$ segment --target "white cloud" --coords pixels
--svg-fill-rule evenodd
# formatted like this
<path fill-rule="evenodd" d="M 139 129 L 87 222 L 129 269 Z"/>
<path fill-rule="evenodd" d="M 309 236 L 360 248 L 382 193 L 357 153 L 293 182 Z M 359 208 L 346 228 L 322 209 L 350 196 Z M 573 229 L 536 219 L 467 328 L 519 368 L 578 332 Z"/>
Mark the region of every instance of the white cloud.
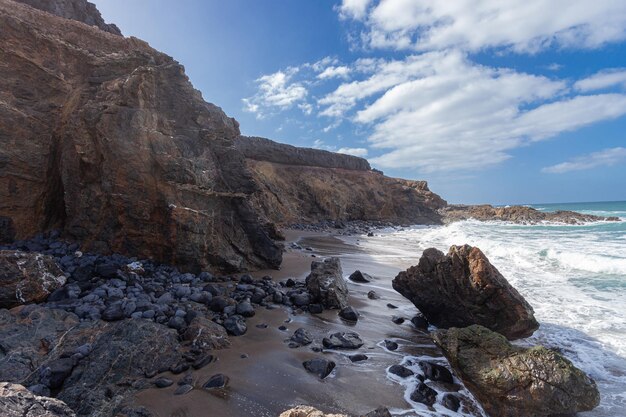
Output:
<path fill-rule="evenodd" d="M 307 89 L 301 82 L 291 82 L 292 78 L 300 70 L 296 68 L 290 68 L 284 71 L 278 71 L 272 74 L 262 76 L 256 80 L 258 87 L 257 93 L 253 96 L 242 100 L 244 104 L 244 110 L 249 112 L 256 113 L 258 118 L 262 118 L 267 111 L 288 109 L 299 103 L 299 106 L 305 113 L 310 114 L 311 110 L 310 105 L 303 103 L 308 93 Z"/>
<path fill-rule="evenodd" d="M 433 0 L 382 0 L 373 5 L 366 1 L 344 0 L 339 9 L 341 18 L 351 18 L 365 22 L 366 28 L 363 37 L 370 46 L 380 48 L 411 49 L 422 51 L 456 48 L 471 51 L 495 47 L 505 47 L 520 52 L 535 52 L 550 46 L 582 48 L 596 48 L 608 43 L 626 39 L 626 2 L 618 0 L 596 0 L 592 3 L 587 0 L 458 0 L 451 1 Z"/>
<path fill-rule="evenodd" d="M 364 18 L 366 15 L 367 9 L 370 4 L 373 0 L 343 0 L 339 8 L 340 17 L 344 19 L 348 19 L 350 18 L 359 20 Z"/>
<path fill-rule="evenodd" d="M 547 167 L 542 169 L 542 172 L 558 174 L 574 171 L 593 169 L 594 168 L 604 166 L 612 166 L 621 163 L 626 162 L 626 148 L 620 147 L 611 148 L 578 157 L 566 162 Z"/>
<path fill-rule="evenodd" d="M 601 71 L 587 78 L 580 80 L 575 83 L 575 88 L 580 91 L 584 92 L 602 90 L 610 87 L 619 86 L 626 88 L 626 68 L 619 68 L 617 69 L 609 69 Z"/>
<path fill-rule="evenodd" d="M 345 154 L 360 157 L 366 157 L 368 154 L 368 150 L 365 148 L 350 148 L 344 147 L 337 150 L 337 153 Z"/>
<path fill-rule="evenodd" d="M 350 73 L 350 68 L 346 66 L 330 66 L 326 68 L 320 73 L 316 77 L 320 79 L 341 78 L 347 78 Z"/>

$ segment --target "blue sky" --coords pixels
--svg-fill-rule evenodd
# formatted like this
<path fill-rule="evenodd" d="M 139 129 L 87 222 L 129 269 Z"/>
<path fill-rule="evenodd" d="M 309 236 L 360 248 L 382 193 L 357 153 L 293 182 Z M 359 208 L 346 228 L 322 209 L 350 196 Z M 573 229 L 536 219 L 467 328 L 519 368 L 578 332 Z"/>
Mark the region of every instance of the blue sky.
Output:
<path fill-rule="evenodd" d="M 482 0 L 445 2 L 433 0 L 333 0 L 299 1 L 277 0 L 95 0 L 106 21 L 116 23 L 126 36 L 137 36 L 183 63 L 191 80 L 206 98 L 240 121 L 242 134 L 262 136 L 291 144 L 339 151 L 367 157 L 373 165 L 391 176 L 428 180 L 431 188 L 453 203 L 490 203 L 499 204 L 615 200 L 626 200 L 626 2 L 575 0 L 559 2 L 552 0 Z"/>

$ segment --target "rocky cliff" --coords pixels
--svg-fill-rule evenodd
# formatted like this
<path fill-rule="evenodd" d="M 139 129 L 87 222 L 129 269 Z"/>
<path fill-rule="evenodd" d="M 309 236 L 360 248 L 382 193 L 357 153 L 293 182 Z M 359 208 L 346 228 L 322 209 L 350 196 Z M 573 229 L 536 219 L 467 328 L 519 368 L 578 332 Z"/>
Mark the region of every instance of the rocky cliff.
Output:
<path fill-rule="evenodd" d="M 214 105 L 206 103 L 190 83 L 181 65 L 140 40 L 116 35 L 117 31 L 103 26 L 98 13 L 69 15 L 94 26 L 56 16 L 11 0 L 0 0 L 0 197 L 0 221 L 5 227 L 0 235 L 21 238 L 55 228 L 63 229 L 64 236 L 82 242 L 83 249 L 106 253 L 114 251 L 178 265 L 191 270 L 206 268 L 229 270 L 257 267 L 277 267 L 282 259 L 280 249 L 270 240 L 248 200 L 257 187 L 245 167 L 244 157 L 234 148 L 233 141 L 239 134 L 238 124 Z M 75 0 L 49 2 L 28 0 L 32 4 L 62 15 L 69 10 L 93 11 L 88 2 Z"/>
<path fill-rule="evenodd" d="M 462 220 L 473 219 L 483 221 L 503 221 L 522 224 L 534 224 L 544 222 L 550 222 L 572 224 L 581 224 L 599 221 L 619 221 L 620 219 L 616 217 L 604 217 L 570 211 L 543 212 L 527 206 L 517 206 L 495 207 L 488 205 L 450 205 L 439 210 L 445 222 L 450 222 Z"/>
<path fill-rule="evenodd" d="M 14 0 L 28 5 L 37 9 L 62 17 L 82 22 L 91 26 L 95 26 L 107 32 L 118 35 L 123 35 L 115 24 L 106 24 L 95 5 L 85 0 Z"/>
<path fill-rule="evenodd" d="M 324 220 L 364 220 L 411 224 L 438 224 L 442 219 L 436 211 L 447 203 L 437 195 L 429 190 L 426 182 L 391 178 L 371 169 L 365 159 L 313 149 L 305 149 L 276 143 L 267 139 L 240 137 L 236 143 L 246 157 L 248 166 L 259 188 L 252 199 L 255 206 L 268 220 L 278 224 L 312 223 Z"/>

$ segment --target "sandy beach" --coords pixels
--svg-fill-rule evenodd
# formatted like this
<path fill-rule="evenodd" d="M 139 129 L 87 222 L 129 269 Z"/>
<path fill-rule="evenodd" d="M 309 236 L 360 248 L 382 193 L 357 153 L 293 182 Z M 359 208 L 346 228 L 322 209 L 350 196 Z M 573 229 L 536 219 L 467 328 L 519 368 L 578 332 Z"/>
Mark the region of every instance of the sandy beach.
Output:
<path fill-rule="evenodd" d="M 138 394 L 137 401 L 156 415 L 164 417 L 200 417 L 211 416 L 232 417 L 255 416 L 278 416 L 282 411 L 299 404 L 313 405 L 326 412 L 340 412 L 356 415 L 364 414 L 382 405 L 393 411 L 407 416 L 430 415 L 424 406 L 423 414 L 413 414 L 413 407 L 405 398 L 405 388 L 388 377 L 386 370 L 389 366 L 400 363 L 406 356 L 442 358 L 426 334 L 416 330 L 409 320 L 417 311 L 413 305 L 390 288 L 390 281 L 401 268 L 375 261 L 354 245 L 348 244 L 336 237 L 310 232 L 288 231 L 286 247 L 297 241 L 305 250 L 287 249 L 281 271 L 260 271 L 253 274 L 256 278 L 268 274 L 278 281 L 288 278 L 304 280 L 310 269 L 311 260 L 331 256 L 340 256 L 345 277 L 358 268 L 376 279 L 367 285 L 349 282 L 350 302 L 361 314 L 357 324 L 351 324 L 340 319 L 334 309 L 319 315 L 291 312 L 282 307 L 273 310 L 259 309 L 254 317 L 248 320 L 248 333 L 239 337 L 232 337 L 232 348 L 214 352 L 217 361 L 194 373 L 194 384 L 199 387 L 214 374 L 221 373 L 230 377 L 230 386 L 214 393 L 198 388 L 183 396 L 172 396 L 175 386 L 165 389 L 149 389 Z M 321 338 L 336 331 L 356 331 L 366 343 L 358 351 L 334 351 L 314 352 L 311 347 L 321 347 Z M 331 375 L 323 380 L 304 371 L 302 361 L 321 356 L 333 360 L 338 364 Z M 284 342 L 300 327 L 310 331 L 314 339 L 313 345 L 292 349 Z M 395 341 L 401 346 L 394 352 L 388 351 L 382 343 L 386 338 Z M 362 352 L 368 356 L 367 361 L 352 363 L 347 356 Z M 404 317 L 408 320 L 399 326 L 390 321 L 393 315 Z M 380 296 L 379 300 L 368 300 L 367 292 L 374 289 Z M 183 376 L 168 375 L 175 381 Z M 388 308 L 388 303 L 395 305 L 398 309 Z M 288 330 L 278 330 L 283 324 Z M 256 327 L 266 323 L 267 328 Z"/>

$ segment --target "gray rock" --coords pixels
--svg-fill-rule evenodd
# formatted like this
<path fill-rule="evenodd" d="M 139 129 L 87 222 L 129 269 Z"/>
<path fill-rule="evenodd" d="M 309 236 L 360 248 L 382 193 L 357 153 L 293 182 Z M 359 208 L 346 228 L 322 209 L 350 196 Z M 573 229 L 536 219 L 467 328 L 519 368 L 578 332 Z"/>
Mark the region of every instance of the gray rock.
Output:
<path fill-rule="evenodd" d="M 3 417 L 76 417 L 75 412 L 63 402 L 57 399 L 40 396 L 33 394 L 21 385 L 5 382 L 0 382 L 0 409 Z"/>
<path fill-rule="evenodd" d="M 240 336 L 246 333 L 247 327 L 245 320 L 242 316 L 237 315 L 233 315 L 225 320 L 223 325 L 228 333 L 234 336 Z"/>
<path fill-rule="evenodd" d="M 335 308 L 340 309 L 348 306 L 347 295 L 348 297 L 348 289 L 344 280 L 339 258 L 329 258 L 322 261 L 313 261 L 311 267 L 311 272 L 306 279 L 306 285 L 314 301 L 320 303 L 326 308 Z"/>
<path fill-rule="evenodd" d="M 316 358 L 303 362 L 304 367 L 308 372 L 316 374 L 319 378 L 323 379 L 329 375 L 336 366 L 335 362 L 325 359 L 320 358 Z"/>
<path fill-rule="evenodd" d="M 364 343 L 358 334 L 354 332 L 337 332 L 323 339 L 323 347 L 330 349 L 357 349 L 361 347 Z"/>
<path fill-rule="evenodd" d="M 347 306 L 349 307 L 344 307 L 339 313 L 339 315 L 342 319 L 353 322 L 357 322 L 358 320 L 359 314 L 355 308 L 351 306 Z"/>

